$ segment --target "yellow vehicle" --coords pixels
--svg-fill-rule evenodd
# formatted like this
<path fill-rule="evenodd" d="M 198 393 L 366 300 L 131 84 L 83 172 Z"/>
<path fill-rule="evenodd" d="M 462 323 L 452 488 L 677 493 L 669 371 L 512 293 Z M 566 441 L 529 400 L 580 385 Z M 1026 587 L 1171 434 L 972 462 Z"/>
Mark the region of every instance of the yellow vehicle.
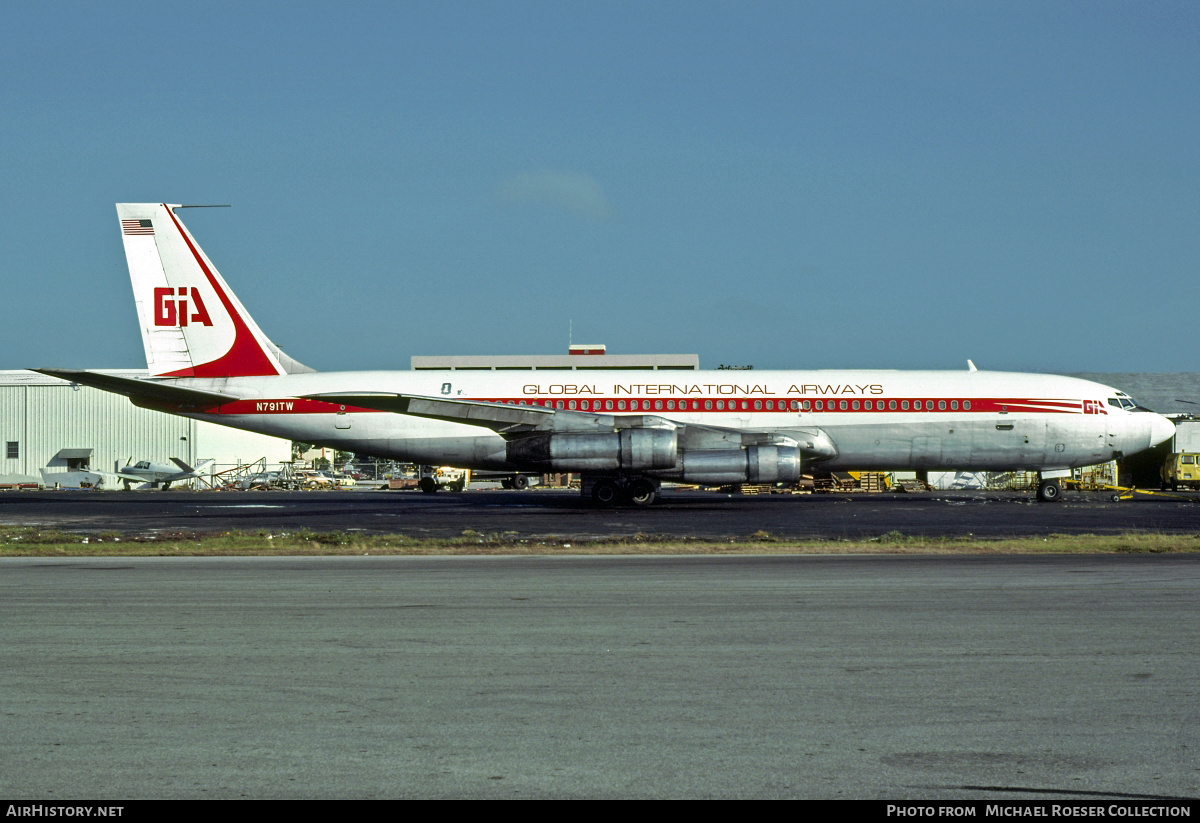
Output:
<path fill-rule="evenodd" d="M 1162 491 L 1168 488 L 1176 492 L 1180 487 L 1200 488 L 1200 453 L 1174 453 L 1167 456 L 1160 471 Z"/>

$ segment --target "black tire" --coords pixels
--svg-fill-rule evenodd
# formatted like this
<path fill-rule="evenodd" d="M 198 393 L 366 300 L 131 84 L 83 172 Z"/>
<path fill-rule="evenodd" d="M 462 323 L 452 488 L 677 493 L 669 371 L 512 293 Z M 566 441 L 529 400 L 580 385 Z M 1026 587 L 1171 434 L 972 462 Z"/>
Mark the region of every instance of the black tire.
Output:
<path fill-rule="evenodd" d="M 420 479 L 419 483 L 419 487 L 422 492 L 429 494 L 435 493 L 438 489 L 438 486 L 435 480 L 431 477 L 425 477 Z"/>
<path fill-rule="evenodd" d="M 1037 496 L 1038 500 L 1042 502 L 1060 502 L 1062 498 L 1062 487 L 1057 479 L 1044 481 L 1039 486 Z"/>
<path fill-rule="evenodd" d="M 639 507 L 646 507 L 652 505 L 655 501 L 657 496 L 657 492 L 654 485 L 651 481 L 643 479 L 639 479 L 632 482 L 628 489 L 628 498 L 633 505 Z"/>
<path fill-rule="evenodd" d="M 520 491 L 525 490 L 529 487 L 529 477 L 522 475 L 514 475 L 511 480 L 511 487 L 516 490 Z"/>
<path fill-rule="evenodd" d="M 620 494 L 620 490 L 618 486 L 615 482 L 608 480 L 600 480 L 593 485 L 592 492 L 592 499 L 601 506 L 612 506 L 619 500 Z"/>

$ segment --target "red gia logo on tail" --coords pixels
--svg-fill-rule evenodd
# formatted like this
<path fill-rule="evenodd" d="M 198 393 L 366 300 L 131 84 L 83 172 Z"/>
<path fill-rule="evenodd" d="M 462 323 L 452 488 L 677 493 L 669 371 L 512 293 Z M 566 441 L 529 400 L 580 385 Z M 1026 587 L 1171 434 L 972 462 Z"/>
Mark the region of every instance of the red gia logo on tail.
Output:
<path fill-rule="evenodd" d="M 174 326 L 185 327 L 191 323 L 199 323 L 205 326 L 212 326 L 212 322 L 196 288 L 190 288 L 190 307 L 192 311 L 189 319 L 189 289 L 185 287 L 174 288 L 168 287 L 154 288 L 155 304 L 155 326 Z"/>

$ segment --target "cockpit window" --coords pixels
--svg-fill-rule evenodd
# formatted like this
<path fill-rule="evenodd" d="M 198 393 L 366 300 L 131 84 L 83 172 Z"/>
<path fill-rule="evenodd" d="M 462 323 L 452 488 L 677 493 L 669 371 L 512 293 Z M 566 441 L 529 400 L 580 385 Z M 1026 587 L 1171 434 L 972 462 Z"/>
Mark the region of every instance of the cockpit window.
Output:
<path fill-rule="evenodd" d="M 1111 406 L 1128 410 L 1134 410 L 1137 406 L 1136 402 L 1128 396 L 1112 397 L 1108 399 L 1108 404 Z"/>

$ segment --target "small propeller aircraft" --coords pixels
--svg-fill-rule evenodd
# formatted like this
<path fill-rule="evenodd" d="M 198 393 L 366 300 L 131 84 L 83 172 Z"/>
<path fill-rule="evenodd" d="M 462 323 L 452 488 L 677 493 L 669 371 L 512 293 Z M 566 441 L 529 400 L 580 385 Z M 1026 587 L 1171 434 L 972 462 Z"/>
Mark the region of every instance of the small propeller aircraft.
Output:
<path fill-rule="evenodd" d="M 116 472 L 128 492 L 134 483 L 150 483 L 152 488 L 158 488 L 161 483 L 161 489 L 166 490 L 173 483 L 197 477 L 202 470 L 215 461 L 211 459 L 202 460 L 193 468 L 179 458 L 171 457 L 171 464 L 155 463 L 143 460 L 133 465 L 131 456 L 127 465 Z"/>

